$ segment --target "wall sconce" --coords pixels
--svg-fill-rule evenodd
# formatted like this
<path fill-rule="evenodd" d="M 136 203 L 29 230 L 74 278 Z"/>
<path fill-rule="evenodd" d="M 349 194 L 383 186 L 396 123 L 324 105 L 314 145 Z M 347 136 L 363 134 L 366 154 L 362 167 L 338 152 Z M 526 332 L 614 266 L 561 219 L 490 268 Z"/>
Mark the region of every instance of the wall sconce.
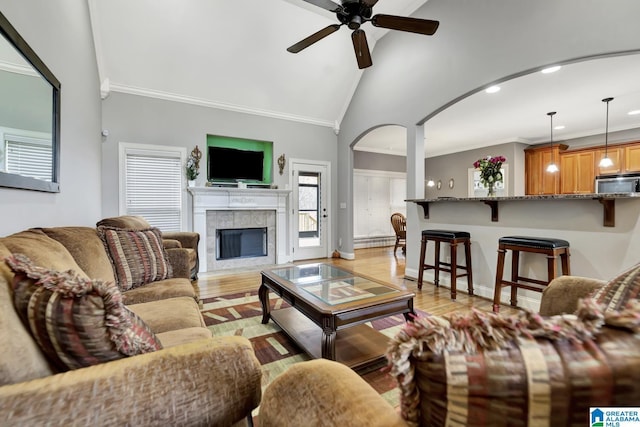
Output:
<path fill-rule="evenodd" d="M 285 165 L 286 163 L 285 154 L 280 155 L 277 160 L 279 168 L 279 174 L 282 175 L 284 170 Z"/>

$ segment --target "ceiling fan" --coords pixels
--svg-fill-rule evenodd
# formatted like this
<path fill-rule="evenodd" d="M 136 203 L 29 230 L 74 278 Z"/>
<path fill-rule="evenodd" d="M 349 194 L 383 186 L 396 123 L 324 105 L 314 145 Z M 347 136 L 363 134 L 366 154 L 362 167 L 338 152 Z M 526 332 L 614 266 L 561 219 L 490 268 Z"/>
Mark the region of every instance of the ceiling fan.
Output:
<path fill-rule="evenodd" d="M 342 25 L 346 25 L 353 30 L 352 40 L 359 69 L 367 68 L 372 65 L 371 57 L 365 33 L 360 27 L 364 22 L 371 22 L 373 26 L 378 27 L 427 35 L 434 35 L 439 25 L 439 21 L 421 19 L 382 14 L 372 15 L 372 8 L 379 0 L 341 0 L 341 5 L 329 0 L 302 0 L 336 14 L 340 24 L 333 24 L 326 27 L 291 46 L 286 50 L 292 53 L 297 53 L 338 30 Z"/>

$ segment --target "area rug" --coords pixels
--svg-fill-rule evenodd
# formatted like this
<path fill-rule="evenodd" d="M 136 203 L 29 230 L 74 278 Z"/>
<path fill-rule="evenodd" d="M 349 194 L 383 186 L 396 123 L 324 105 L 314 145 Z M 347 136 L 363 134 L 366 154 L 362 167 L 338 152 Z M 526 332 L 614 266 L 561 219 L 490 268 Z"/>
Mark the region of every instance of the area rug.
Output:
<path fill-rule="evenodd" d="M 265 325 L 261 324 L 262 310 L 256 290 L 255 292 L 226 295 L 202 300 L 202 313 L 208 327 L 212 332 L 214 336 L 233 335 L 239 335 L 248 338 L 252 343 L 257 357 L 263 368 L 263 389 L 276 377 L 294 364 L 311 358 L 302 350 L 272 321 Z M 383 370 L 376 370 L 361 376 L 369 384 L 387 401 L 396 408 L 399 403 L 399 395 L 394 379 Z M 404 323 L 403 315 L 396 315 L 366 323 L 371 327 L 390 337 L 394 336 Z M 270 295 L 272 311 L 288 305 L 275 295 Z"/>

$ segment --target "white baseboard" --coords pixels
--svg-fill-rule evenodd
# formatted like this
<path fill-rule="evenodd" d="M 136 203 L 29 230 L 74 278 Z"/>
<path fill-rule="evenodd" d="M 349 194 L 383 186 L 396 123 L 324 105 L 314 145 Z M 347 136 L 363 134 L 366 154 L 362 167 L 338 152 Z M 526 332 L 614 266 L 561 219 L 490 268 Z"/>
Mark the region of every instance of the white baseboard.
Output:
<path fill-rule="evenodd" d="M 392 236 L 381 236 L 377 237 L 358 238 L 354 239 L 354 249 L 361 249 L 379 247 L 394 246 L 396 239 Z"/>
<path fill-rule="evenodd" d="M 350 253 L 342 251 L 339 251 L 340 255 L 340 259 L 341 258 L 349 260 L 354 260 L 355 258 L 355 253 L 352 252 Z"/>

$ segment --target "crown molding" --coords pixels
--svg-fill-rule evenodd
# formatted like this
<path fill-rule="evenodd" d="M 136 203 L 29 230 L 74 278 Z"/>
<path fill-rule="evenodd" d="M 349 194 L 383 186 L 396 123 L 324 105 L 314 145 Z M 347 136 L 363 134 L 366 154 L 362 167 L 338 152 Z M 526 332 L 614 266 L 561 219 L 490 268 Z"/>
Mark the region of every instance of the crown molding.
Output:
<path fill-rule="evenodd" d="M 131 86 L 111 82 L 109 86 L 110 92 L 117 92 L 177 102 L 211 108 L 237 112 L 266 117 L 279 119 L 327 127 L 335 129 L 335 122 L 273 111 L 258 109 L 232 104 L 204 99 L 150 89 Z"/>

